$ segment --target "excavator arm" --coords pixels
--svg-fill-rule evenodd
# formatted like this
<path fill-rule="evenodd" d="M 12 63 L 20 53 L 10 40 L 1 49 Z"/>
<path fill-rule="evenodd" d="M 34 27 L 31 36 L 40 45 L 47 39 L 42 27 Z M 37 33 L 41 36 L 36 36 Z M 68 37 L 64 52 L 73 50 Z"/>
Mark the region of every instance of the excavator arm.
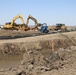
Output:
<path fill-rule="evenodd" d="M 15 30 L 22 30 L 20 31 L 24 30 L 25 31 L 30 30 L 30 26 L 29 28 L 24 22 L 23 18 L 21 14 L 18 14 L 17 16 L 13 18 L 11 22 L 5 23 L 3 27 L 4 29 L 8 29 L 12 30 L 10 29 Z M 15 21 L 19 18 L 20 18 L 22 22 L 22 24 L 16 24 Z"/>
<path fill-rule="evenodd" d="M 34 21 L 35 23 L 35 27 L 33 28 L 37 28 L 38 26 L 38 22 L 35 18 L 30 15 L 29 15 L 26 22 L 26 25 L 27 27 L 30 19 Z"/>
<path fill-rule="evenodd" d="M 15 21 L 15 19 L 16 21 L 19 17 L 24 25 L 24 21 L 23 18 L 21 14 L 18 14 L 17 16 L 12 19 L 11 25 L 12 27 Z"/>

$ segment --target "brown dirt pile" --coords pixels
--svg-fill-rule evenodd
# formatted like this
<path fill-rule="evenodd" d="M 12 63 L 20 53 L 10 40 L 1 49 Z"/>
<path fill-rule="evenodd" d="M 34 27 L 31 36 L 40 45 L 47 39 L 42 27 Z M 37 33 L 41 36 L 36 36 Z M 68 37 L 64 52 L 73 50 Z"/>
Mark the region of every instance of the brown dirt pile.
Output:
<path fill-rule="evenodd" d="M 45 54 L 40 51 L 30 51 L 29 53 L 29 51 L 24 54 L 23 59 L 21 62 L 21 64 L 16 69 L 12 69 L 0 71 L 0 75 L 76 75 L 76 46 L 73 46 L 69 47 L 65 49 L 61 48 L 57 51 L 48 53 L 48 55 L 43 55 Z"/>
<path fill-rule="evenodd" d="M 45 56 L 39 52 L 35 52 L 25 53 L 22 61 L 20 66 L 19 67 L 18 71 L 18 75 L 21 73 L 25 75 L 48 75 L 46 74 L 51 75 L 76 75 L 76 63 L 75 65 L 76 61 L 76 45 L 74 48 L 73 46 L 69 49 L 70 48 L 64 49 L 60 49 L 57 51 L 53 53 L 50 53 L 47 58 L 46 56 Z M 57 73 L 59 74 L 56 74 Z"/>

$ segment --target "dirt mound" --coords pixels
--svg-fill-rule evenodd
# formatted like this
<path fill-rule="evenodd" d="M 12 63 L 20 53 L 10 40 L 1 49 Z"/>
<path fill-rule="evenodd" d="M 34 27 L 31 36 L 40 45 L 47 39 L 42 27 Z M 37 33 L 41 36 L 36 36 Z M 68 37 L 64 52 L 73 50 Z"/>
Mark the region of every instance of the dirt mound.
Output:
<path fill-rule="evenodd" d="M 57 51 L 48 53 L 48 56 L 44 55 L 41 51 L 30 51 L 29 53 L 29 51 L 24 54 L 23 59 L 20 64 L 19 67 L 18 67 L 15 69 L 9 68 L 11 69 L 6 70 L 2 70 L 0 71 L 0 75 L 76 75 L 76 46 L 73 46 L 69 47 L 65 49 L 61 48 Z"/>
<path fill-rule="evenodd" d="M 34 52 L 36 51 L 29 52 L 24 54 L 23 59 L 20 66 L 19 66 L 17 71 L 17 75 L 23 75 L 21 74 L 28 75 L 48 75 L 46 74 L 50 75 L 54 75 L 56 74 L 54 73 L 59 73 L 55 75 L 66 75 L 66 74 L 69 75 L 73 75 L 71 74 L 76 75 L 76 67 L 75 69 L 76 65 L 75 62 L 76 64 L 76 46 L 72 47 L 74 46 L 70 47 L 70 50 L 69 48 L 65 49 L 60 49 L 57 51 L 53 53 L 49 53 L 51 54 L 47 57 L 46 57 L 39 52 L 40 51 L 36 52 L 38 51 Z M 70 70 L 72 71 L 69 71 Z"/>

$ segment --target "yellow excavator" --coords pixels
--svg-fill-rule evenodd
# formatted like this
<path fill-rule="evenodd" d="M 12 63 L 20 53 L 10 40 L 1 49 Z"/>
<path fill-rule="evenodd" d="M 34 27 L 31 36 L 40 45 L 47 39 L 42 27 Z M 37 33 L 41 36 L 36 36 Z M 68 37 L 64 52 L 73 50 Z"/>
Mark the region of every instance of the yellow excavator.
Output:
<path fill-rule="evenodd" d="M 30 29 L 38 29 L 38 24 L 39 26 L 38 22 L 33 16 L 29 15 L 28 16 L 26 21 L 26 25 L 27 27 L 30 19 L 34 21 L 35 22 L 35 26 L 32 28 Z"/>
<path fill-rule="evenodd" d="M 29 15 L 27 18 L 26 25 L 27 27 L 30 19 L 34 21 L 35 22 L 35 26 L 32 28 L 31 29 L 31 30 L 35 29 L 33 30 L 37 30 L 43 33 L 48 33 L 49 31 L 48 32 L 48 27 L 46 23 L 40 24 L 42 23 L 38 23 L 38 22 L 33 16 Z"/>
<path fill-rule="evenodd" d="M 3 27 L 4 29 L 17 30 L 21 30 L 22 31 L 23 30 L 28 31 L 26 30 L 30 30 L 30 29 L 24 22 L 23 18 L 21 14 L 19 14 L 11 20 L 13 21 L 11 22 L 5 23 Z M 16 24 L 15 21 L 19 18 L 20 18 L 22 22 L 22 24 Z"/>

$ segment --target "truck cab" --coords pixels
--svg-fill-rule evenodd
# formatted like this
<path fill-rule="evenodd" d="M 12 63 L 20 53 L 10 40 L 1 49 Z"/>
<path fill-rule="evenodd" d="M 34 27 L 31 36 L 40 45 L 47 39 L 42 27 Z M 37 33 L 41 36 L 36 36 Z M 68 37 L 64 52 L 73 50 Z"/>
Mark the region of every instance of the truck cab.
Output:
<path fill-rule="evenodd" d="M 40 28 L 38 25 L 38 29 L 40 32 L 47 33 L 49 32 L 48 27 L 46 23 L 42 23 L 44 24 L 41 24 Z"/>

